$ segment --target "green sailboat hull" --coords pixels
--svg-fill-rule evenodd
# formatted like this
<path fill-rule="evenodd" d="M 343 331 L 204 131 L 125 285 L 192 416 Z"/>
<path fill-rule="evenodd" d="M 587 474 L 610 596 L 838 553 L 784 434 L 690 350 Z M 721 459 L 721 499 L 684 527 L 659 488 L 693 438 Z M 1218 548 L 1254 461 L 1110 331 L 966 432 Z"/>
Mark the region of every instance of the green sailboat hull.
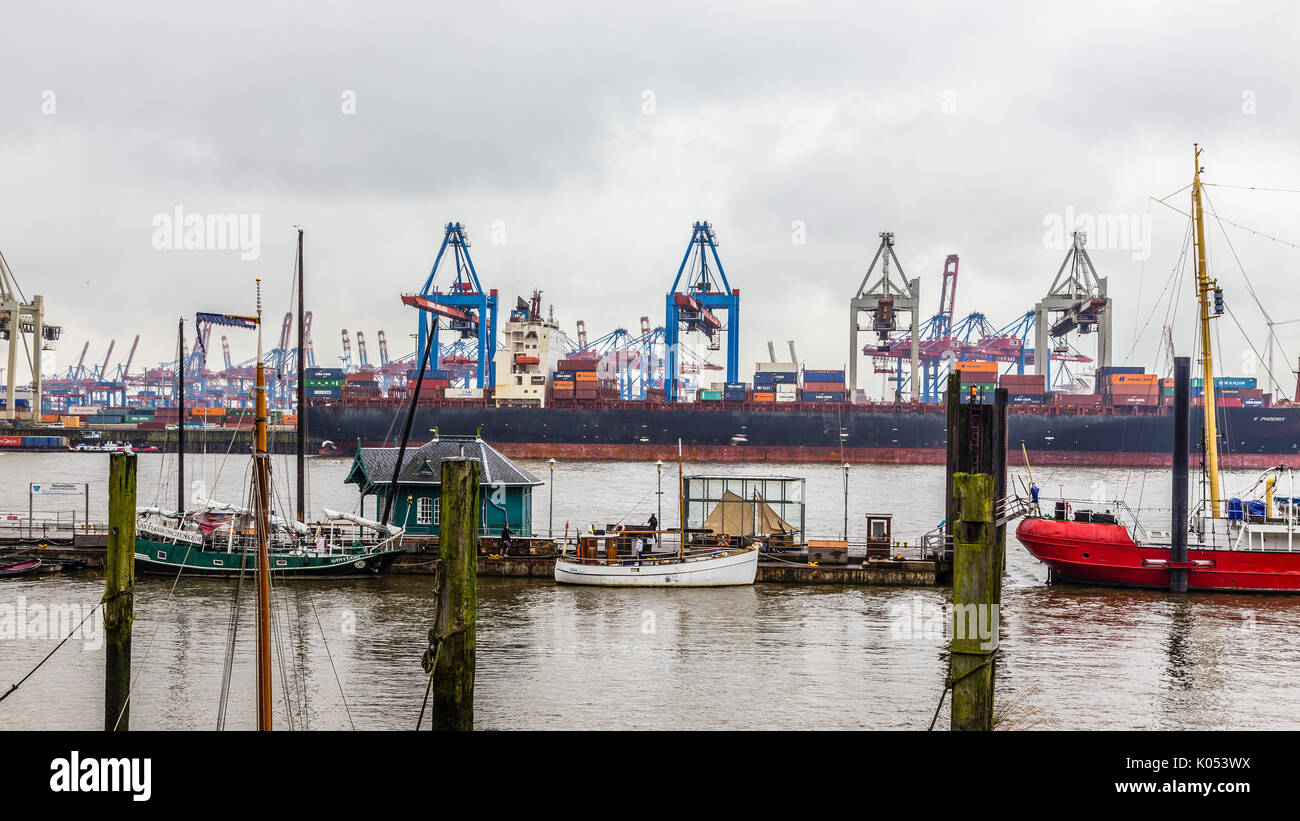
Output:
<path fill-rule="evenodd" d="M 256 569 L 256 555 L 202 547 L 182 542 L 166 542 L 138 536 L 135 547 L 136 568 L 142 572 L 174 575 L 235 578 L 241 573 L 251 575 Z M 385 572 L 402 550 L 383 550 L 372 552 L 358 551 L 318 555 L 296 552 L 272 551 L 270 555 L 271 570 L 274 577 L 327 579 L 368 578 Z"/>

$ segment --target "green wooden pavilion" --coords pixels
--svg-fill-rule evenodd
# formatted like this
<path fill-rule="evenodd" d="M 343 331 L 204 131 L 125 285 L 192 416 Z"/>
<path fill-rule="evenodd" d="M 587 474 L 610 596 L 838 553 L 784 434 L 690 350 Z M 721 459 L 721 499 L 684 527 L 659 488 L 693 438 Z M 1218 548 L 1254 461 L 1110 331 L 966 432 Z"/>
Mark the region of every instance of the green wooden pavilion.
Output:
<path fill-rule="evenodd" d="M 532 490 L 543 483 L 479 438 L 442 436 L 418 447 L 408 447 L 397 480 L 397 490 L 390 519 L 391 523 L 404 527 L 410 535 L 437 535 L 439 531 L 442 462 L 448 459 L 468 458 L 478 461 L 481 467 L 482 487 L 479 516 L 480 534 L 496 536 L 507 522 L 515 536 L 532 536 Z M 393 473 L 400 449 L 396 447 L 359 447 L 345 482 L 359 485 L 362 516 L 381 517 L 392 483 Z M 366 498 L 375 497 L 375 508 L 367 512 Z"/>

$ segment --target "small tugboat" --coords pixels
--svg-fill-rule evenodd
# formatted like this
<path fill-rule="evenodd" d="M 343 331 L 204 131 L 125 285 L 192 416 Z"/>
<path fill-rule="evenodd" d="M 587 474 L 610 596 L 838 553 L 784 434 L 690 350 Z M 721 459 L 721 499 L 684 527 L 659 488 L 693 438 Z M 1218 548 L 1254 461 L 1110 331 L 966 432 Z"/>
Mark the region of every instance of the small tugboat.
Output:
<path fill-rule="evenodd" d="M 1198 299 L 1204 393 L 1203 451 L 1208 497 L 1182 524 L 1180 516 L 1186 512 L 1186 450 L 1175 461 L 1175 513 L 1171 526 L 1186 528 L 1186 542 L 1173 530 L 1148 530 L 1126 506 L 1118 506 L 1125 521 L 1111 511 L 1073 510 L 1067 500 L 1057 501 L 1051 518 L 1037 510 L 1019 523 L 1016 536 L 1031 554 L 1048 566 L 1052 579 L 1090 584 L 1171 589 L 1171 573 L 1186 571 L 1186 590 L 1300 593 L 1300 520 L 1291 472 L 1280 467 L 1264 473 L 1245 496 L 1263 487 L 1264 500 L 1221 499 L 1216 408 L 1211 350 L 1210 295 L 1218 286 L 1207 274 L 1202 205 L 1200 151 L 1197 147 L 1192 199 L 1196 249 L 1196 293 Z M 1275 498 L 1274 491 L 1283 476 L 1291 490 L 1287 498 Z M 1175 535 L 1186 552 L 1186 560 L 1175 559 Z M 1181 470 L 1182 494 L 1178 489 Z"/>

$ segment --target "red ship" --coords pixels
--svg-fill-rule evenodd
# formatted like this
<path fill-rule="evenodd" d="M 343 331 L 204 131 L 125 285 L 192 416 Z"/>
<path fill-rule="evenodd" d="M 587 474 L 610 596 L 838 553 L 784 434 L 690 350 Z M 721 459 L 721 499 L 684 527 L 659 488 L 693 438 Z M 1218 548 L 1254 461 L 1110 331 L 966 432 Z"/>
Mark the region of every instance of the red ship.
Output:
<path fill-rule="evenodd" d="M 1300 592 L 1300 523 L 1296 519 L 1292 499 L 1284 499 L 1285 516 L 1257 512 L 1258 505 L 1228 503 L 1228 517 L 1197 516 L 1191 525 L 1204 525 L 1204 531 L 1191 533 L 1187 562 L 1173 562 L 1168 532 L 1148 531 L 1135 521 L 1129 523 L 1086 521 L 1098 514 L 1083 515 L 1084 520 L 1068 520 L 1069 510 L 1067 503 L 1057 503 L 1063 518 L 1028 517 L 1020 522 L 1016 536 L 1031 554 L 1048 566 L 1052 580 L 1102 585 L 1169 589 L 1171 569 L 1187 569 L 1188 590 L 1252 592 Z"/>
<path fill-rule="evenodd" d="M 1203 378 L 1206 386 L 1202 440 L 1209 499 L 1186 517 L 1187 485 L 1186 413 L 1183 417 L 1182 450 L 1175 450 L 1174 512 L 1170 526 L 1186 530 L 1148 530 L 1123 503 L 1117 506 L 1126 522 L 1112 512 L 1074 511 L 1066 500 L 1056 501 L 1053 517 L 1045 517 L 1037 507 L 1017 526 L 1016 536 L 1031 554 L 1049 567 L 1050 579 L 1103 585 L 1208 591 L 1266 592 L 1300 592 L 1300 548 L 1297 517 L 1300 508 L 1294 495 L 1276 499 L 1273 492 L 1282 473 L 1294 487 L 1290 471 L 1280 467 L 1263 475 L 1252 490 L 1264 486 L 1264 500 L 1220 499 L 1218 438 L 1212 393 L 1213 378 L 1210 319 L 1220 313 L 1221 292 L 1207 272 L 1201 197 L 1201 169 L 1197 147 L 1192 199 L 1196 249 L 1196 288 L 1199 305 Z M 1214 294 L 1217 309 L 1211 314 L 1210 295 Z"/>

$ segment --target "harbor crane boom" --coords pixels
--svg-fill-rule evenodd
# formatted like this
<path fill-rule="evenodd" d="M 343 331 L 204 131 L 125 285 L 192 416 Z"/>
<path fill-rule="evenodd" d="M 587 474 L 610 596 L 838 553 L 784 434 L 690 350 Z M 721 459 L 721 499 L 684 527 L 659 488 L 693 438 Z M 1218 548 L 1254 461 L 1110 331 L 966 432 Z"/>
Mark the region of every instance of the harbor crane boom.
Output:
<path fill-rule="evenodd" d="M 693 224 L 691 238 L 673 283 L 666 297 L 665 334 L 665 363 L 664 384 L 667 402 L 681 401 L 683 393 L 680 376 L 683 371 L 682 331 L 702 333 L 708 340 L 710 350 L 718 350 L 724 331 L 726 339 L 726 382 L 736 382 L 739 374 L 739 354 L 740 290 L 731 288 L 717 251 L 716 233 L 708 221 L 698 221 Z M 716 311 L 726 311 L 726 323 L 717 317 Z"/>
<path fill-rule="evenodd" d="M 886 354 L 890 348 L 889 336 L 898 326 L 896 314 L 901 311 L 907 312 L 910 318 L 909 337 L 911 399 L 920 401 L 920 356 L 918 331 L 920 304 L 920 278 L 908 280 L 894 251 L 894 232 L 880 232 L 880 245 L 850 304 L 850 340 L 849 381 L 851 390 L 857 389 L 857 364 L 864 352 L 859 346 L 859 334 L 864 331 L 874 332 L 879 336 L 875 351 Z M 871 314 L 872 322 L 868 329 L 859 325 L 859 317 L 863 312 Z M 901 386 L 895 389 L 895 401 L 901 401 Z M 897 278 L 892 274 L 890 266 L 891 260 L 897 271 Z M 955 269 L 953 283 L 955 296 Z"/>
<path fill-rule="evenodd" d="M 402 295 L 402 303 L 420 310 L 418 325 L 416 359 L 420 361 L 427 342 L 433 351 L 439 351 L 439 327 L 442 319 L 448 320 L 448 330 L 459 335 L 460 340 L 474 339 L 475 358 L 473 378 L 478 388 L 495 386 L 496 375 L 493 361 L 497 348 L 496 340 L 498 304 L 498 290 L 484 291 L 469 252 L 470 243 L 465 227 L 459 222 L 445 224 L 444 237 L 430 272 L 417 295 Z M 454 270 L 454 278 L 445 293 L 435 285 L 436 276 L 449 248 L 451 252 L 450 260 Z M 436 361 L 434 367 L 441 367 Z"/>

